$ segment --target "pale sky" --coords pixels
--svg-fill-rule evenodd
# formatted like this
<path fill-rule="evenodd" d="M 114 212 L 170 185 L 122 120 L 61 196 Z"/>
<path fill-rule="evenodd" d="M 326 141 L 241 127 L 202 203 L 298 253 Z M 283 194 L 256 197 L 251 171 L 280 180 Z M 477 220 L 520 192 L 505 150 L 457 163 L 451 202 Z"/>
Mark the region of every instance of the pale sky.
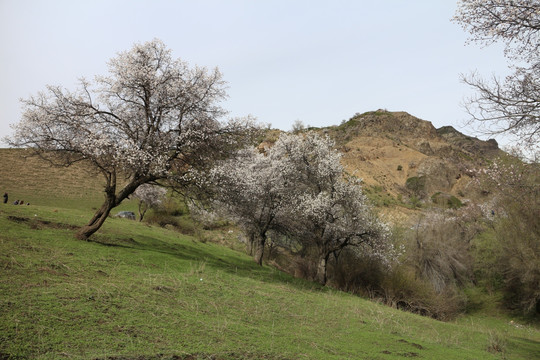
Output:
<path fill-rule="evenodd" d="M 460 82 L 460 74 L 477 70 L 485 76 L 508 74 L 507 64 L 500 46 L 465 45 L 467 35 L 460 26 L 450 21 L 456 10 L 456 0 L 305 0 L 191 0 L 0 0 L 0 139 L 12 132 L 8 125 L 19 121 L 21 113 L 20 99 L 35 94 L 49 84 L 75 89 L 77 78 L 105 74 L 107 61 L 121 51 L 129 50 L 133 44 L 160 38 L 173 52 L 173 56 L 194 65 L 219 68 L 228 84 L 229 99 L 223 104 L 232 116 L 252 115 L 275 128 L 289 130 L 295 120 L 317 127 L 335 125 L 357 113 L 382 109 L 407 112 L 422 119 L 431 121 L 436 127 L 451 125 L 469 135 L 477 135 L 463 125 L 468 116 L 460 105 L 471 90 Z"/>

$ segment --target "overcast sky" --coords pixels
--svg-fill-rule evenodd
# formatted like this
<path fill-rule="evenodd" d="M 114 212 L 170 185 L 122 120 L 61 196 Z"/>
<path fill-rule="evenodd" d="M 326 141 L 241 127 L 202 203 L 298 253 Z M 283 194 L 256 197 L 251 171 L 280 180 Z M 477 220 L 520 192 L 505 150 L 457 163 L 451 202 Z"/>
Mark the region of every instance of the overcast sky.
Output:
<path fill-rule="evenodd" d="M 229 85 L 229 98 L 224 105 L 235 116 L 252 115 L 276 128 L 288 130 L 296 119 L 313 126 L 337 125 L 355 114 L 380 109 L 408 112 L 439 127 L 450 124 L 468 135 L 476 135 L 463 125 L 468 116 L 460 105 L 470 91 L 460 80 L 460 74 L 477 70 L 488 77 L 493 73 L 503 76 L 509 71 L 500 46 L 481 48 L 477 45 L 465 45 L 467 34 L 456 24 L 450 21 L 456 10 L 456 0 L 333 0 L 329 1 L 261 0 L 148 0 L 0 0 L 0 139 L 12 132 L 8 125 L 19 121 L 21 113 L 20 98 L 26 98 L 44 89 L 48 83 L 74 89 L 80 76 L 91 79 L 95 75 L 106 74 L 106 62 L 120 51 L 129 50 L 133 44 L 159 38 L 173 51 L 173 55 L 190 63 L 220 69 Z"/>

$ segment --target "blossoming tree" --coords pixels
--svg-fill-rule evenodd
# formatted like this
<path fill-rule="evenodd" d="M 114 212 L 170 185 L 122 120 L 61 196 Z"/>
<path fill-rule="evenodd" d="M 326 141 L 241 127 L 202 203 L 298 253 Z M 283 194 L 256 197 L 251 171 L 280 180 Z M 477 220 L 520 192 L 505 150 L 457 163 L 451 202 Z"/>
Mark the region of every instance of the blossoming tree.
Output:
<path fill-rule="evenodd" d="M 154 208 L 161 204 L 162 200 L 166 193 L 166 189 L 162 187 L 155 185 L 147 184 L 143 184 L 138 187 L 133 194 L 138 200 L 139 221 L 143 220 L 144 216 L 149 208 Z"/>
<path fill-rule="evenodd" d="M 290 196 L 287 199 L 288 205 L 279 220 L 284 228 L 294 235 L 304 247 L 313 249 L 316 255 L 316 280 L 323 285 L 327 280 L 327 267 L 330 256 L 346 248 L 362 252 L 368 252 L 384 260 L 391 256 L 392 248 L 389 239 L 389 231 L 386 225 L 377 218 L 362 191 L 359 179 L 346 175 L 343 167 L 340 162 L 340 154 L 333 149 L 333 142 L 327 137 L 322 137 L 310 132 L 307 136 L 282 135 L 274 147 L 274 156 L 280 158 L 284 163 L 283 168 L 290 169 L 284 174 Z"/>
<path fill-rule="evenodd" d="M 333 144 L 329 139 L 311 133 L 304 135 L 282 134 L 274 145 L 261 153 L 258 149 L 242 151 L 236 159 L 225 162 L 214 170 L 213 185 L 220 190 L 215 194 L 220 212 L 238 223 L 256 247 L 255 260 L 261 265 L 267 233 L 281 234 L 294 239 L 304 248 L 315 254 L 317 263 L 316 280 L 322 284 L 327 282 L 327 266 L 330 256 L 345 248 L 366 251 L 385 259 L 389 253 L 388 231 L 385 225 L 376 218 L 362 192 L 358 179 L 346 176 L 340 161 L 339 153 L 333 149 Z"/>
<path fill-rule="evenodd" d="M 22 119 L 14 128 L 14 135 L 9 141 L 12 146 L 33 148 L 44 158 L 55 164 L 66 166 L 82 161 L 102 173 L 105 180 L 105 201 L 89 222 L 78 231 L 77 238 L 87 239 L 100 228 L 112 209 L 117 206 L 141 185 L 164 179 L 175 179 L 177 184 L 183 185 L 184 175 L 190 168 L 206 166 L 209 160 L 230 150 L 232 144 L 239 140 L 249 126 L 249 121 L 233 120 L 225 124 L 218 120 L 227 113 L 218 103 L 226 97 L 225 84 L 219 71 L 190 66 L 179 59 L 172 59 L 170 50 L 158 39 L 134 46 L 131 50 L 120 53 L 109 62 L 109 72 L 107 76 L 97 76 L 93 82 L 81 78 L 79 88 L 72 92 L 57 86 L 48 86 L 46 90 L 23 101 L 24 107 Z"/>
<path fill-rule="evenodd" d="M 214 207 L 219 213 L 233 221 L 239 226 L 249 240 L 249 249 L 252 253 L 256 262 L 261 266 L 268 232 L 278 227 L 277 217 L 285 205 L 284 199 L 287 190 L 283 180 L 284 173 L 280 167 L 281 163 L 272 156 L 272 150 L 267 154 L 261 153 L 257 148 L 242 150 L 234 157 L 222 163 L 211 171 L 212 186 L 217 189 L 214 195 Z"/>

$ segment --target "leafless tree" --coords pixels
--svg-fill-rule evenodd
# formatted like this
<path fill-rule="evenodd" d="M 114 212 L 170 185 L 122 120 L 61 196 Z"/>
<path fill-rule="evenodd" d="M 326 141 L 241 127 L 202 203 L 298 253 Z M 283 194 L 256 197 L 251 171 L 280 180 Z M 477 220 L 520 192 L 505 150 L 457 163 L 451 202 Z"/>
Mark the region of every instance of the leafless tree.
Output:
<path fill-rule="evenodd" d="M 298 119 L 294 121 L 291 128 L 291 131 L 293 134 L 297 134 L 305 130 L 305 126 L 303 122 L 299 119 Z"/>
<path fill-rule="evenodd" d="M 476 95 L 465 101 L 465 106 L 473 121 L 482 125 L 482 129 L 492 134 L 505 133 L 517 135 L 520 139 L 532 144 L 538 143 L 540 135 L 540 0 L 461 0 L 453 20 L 461 25 L 471 36 L 469 41 L 486 45 L 501 41 L 505 46 L 505 55 L 512 63 L 513 73 L 502 80 L 496 77 L 486 80 L 475 73 L 461 77 L 463 81 L 476 90 Z"/>

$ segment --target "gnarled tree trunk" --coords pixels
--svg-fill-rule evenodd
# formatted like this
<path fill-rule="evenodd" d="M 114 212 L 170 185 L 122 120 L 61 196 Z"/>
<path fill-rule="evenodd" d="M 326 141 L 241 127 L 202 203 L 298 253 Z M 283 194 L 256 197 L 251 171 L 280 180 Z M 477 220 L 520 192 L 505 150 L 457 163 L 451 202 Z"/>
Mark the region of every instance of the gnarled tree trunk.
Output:
<path fill-rule="evenodd" d="M 255 247 L 254 260 L 258 265 L 262 266 L 262 262 L 263 260 L 266 237 L 263 235 L 259 235 L 254 237 L 254 241 L 253 243 Z"/>
<path fill-rule="evenodd" d="M 107 185 L 105 191 L 106 197 L 105 201 L 99 210 L 97 210 L 91 220 L 76 233 L 76 238 L 82 240 L 88 240 L 90 236 L 99 230 L 109 215 L 111 210 L 120 204 L 121 202 L 135 191 L 139 185 L 155 179 L 150 177 L 133 179 L 116 195 L 116 174 L 110 174 L 107 178 Z"/>
<path fill-rule="evenodd" d="M 76 238 L 82 240 L 86 240 L 98 230 L 102 226 L 104 222 L 107 218 L 111 210 L 116 206 L 114 199 L 107 199 L 98 211 L 97 210 L 92 219 L 84 226 L 80 228 L 76 234 Z"/>
<path fill-rule="evenodd" d="M 317 264 L 316 281 L 320 283 L 321 285 L 325 285 L 327 281 L 327 266 L 330 255 L 330 252 L 322 252 L 319 256 Z"/>

